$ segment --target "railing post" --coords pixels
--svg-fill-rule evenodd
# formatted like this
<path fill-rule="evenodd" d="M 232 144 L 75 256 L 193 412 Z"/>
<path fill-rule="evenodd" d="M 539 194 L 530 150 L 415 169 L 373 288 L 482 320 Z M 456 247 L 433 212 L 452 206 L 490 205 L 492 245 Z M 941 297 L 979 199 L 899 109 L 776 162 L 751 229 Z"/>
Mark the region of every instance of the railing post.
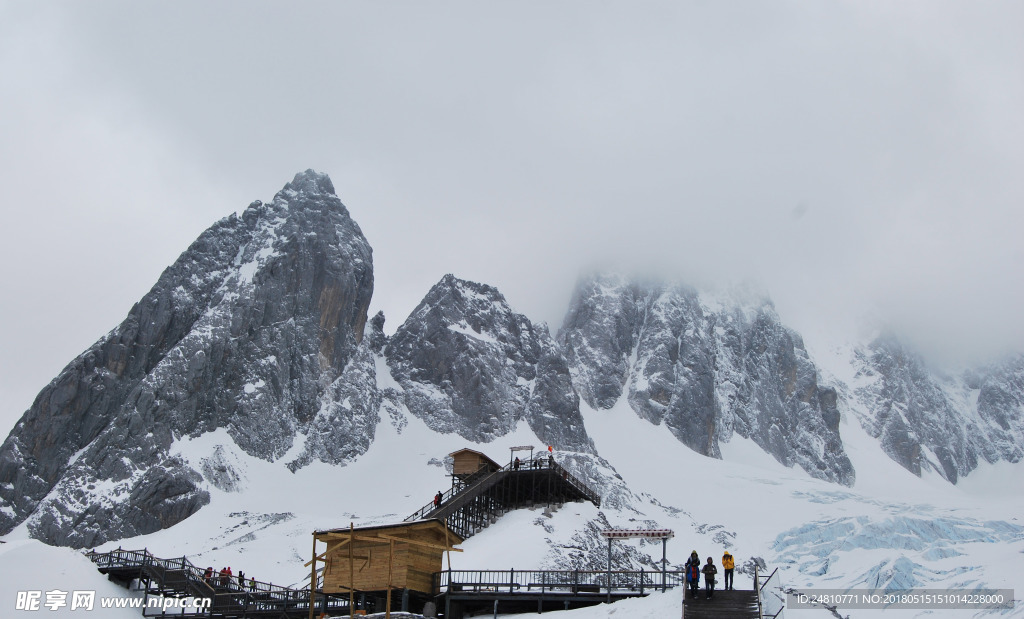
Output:
<path fill-rule="evenodd" d="M 754 588 L 756 592 L 757 599 L 758 615 L 759 618 L 763 618 L 763 611 L 759 578 L 758 566 L 755 562 L 754 567 Z"/>
<path fill-rule="evenodd" d="M 611 571 L 612 539 L 610 536 L 608 539 L 608 555 L 607 584 L 607 593 L 606 602 L 611 604 Z"/>
<path fill-rule="evenodd" d="M 641 566 L 640 573 L 640 582 L 639 589 L 641 596 L 644 594 L 644 570 Z"/>
<path fill-rule="evenodd" d="M 662 592 L 664 593 L 666 590 L 667 561 L 667 538 L 662 538 L 663 546 L 662 573 Z"/>
<path fill-rule="evenodd" d="M 513 594 L 514 573 L 515 571 L 513 567 L 510 571 L 510 577 L 509 592 Z"/>

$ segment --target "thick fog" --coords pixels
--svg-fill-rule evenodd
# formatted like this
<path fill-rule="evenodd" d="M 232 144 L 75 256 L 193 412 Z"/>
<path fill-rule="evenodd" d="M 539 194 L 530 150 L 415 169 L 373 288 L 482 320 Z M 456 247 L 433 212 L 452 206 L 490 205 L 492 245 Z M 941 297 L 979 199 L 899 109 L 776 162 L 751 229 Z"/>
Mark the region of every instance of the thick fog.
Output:
<path fill-rule="evenodd" d="M 204 228 L 256 199 L 269 200 L 295 173 L 308 167 L 327 173 L 374 249 L 376 280 L 373 310 L 384 309 L 391 332 L 445 272 L 497 286 L 517 310 L 557 330 L 579 273 L 611 266 L 714 286 L 747 281 L 771 294 L 784 321 L 811 337 L 839 340 L 890 327 L 936 358 L 976 360 L 1024 348 L 1024 208 L 1024 4 L 1017 2 L 773 2 L 769 3 L 419 2 L 52 2 L 0 2 L 0 159 L 3 301 L 0 317 L 0 430 L 7 430 L 66 363 L 123 319 L 133 304 Z"/>

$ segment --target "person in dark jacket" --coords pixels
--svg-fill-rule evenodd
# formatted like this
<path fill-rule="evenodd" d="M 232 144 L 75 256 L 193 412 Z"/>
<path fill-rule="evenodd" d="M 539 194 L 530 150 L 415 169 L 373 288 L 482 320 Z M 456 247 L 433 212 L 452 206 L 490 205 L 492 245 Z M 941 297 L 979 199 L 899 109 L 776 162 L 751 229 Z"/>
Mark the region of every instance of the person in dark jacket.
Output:
<path fill-rule="evenodd" d="M 717 567 L 714 565 L 712 557 L 708 557 L 707 561 L 702 570 L 705 578 L 706 598 L 711 599 L 713 596 L 715 581 L 715 576 L 717 573 Z"/>
<path fill-rule="evenodd" d="M 686 562 L 684 568 L 686 576 L 686 582 L 690 591 L 691 598 L 696 598 L 699 587 L 699 582 L 701 571 L 701 565 L 699 557 L 694 549 Z"/>
<path fill-rule="evenodd" d="M 438 491 L 434 498 L 434 505 L 435 507 L 439 507 L 441 505 L 443 497 L 443 493 L 440 491 Z"/>

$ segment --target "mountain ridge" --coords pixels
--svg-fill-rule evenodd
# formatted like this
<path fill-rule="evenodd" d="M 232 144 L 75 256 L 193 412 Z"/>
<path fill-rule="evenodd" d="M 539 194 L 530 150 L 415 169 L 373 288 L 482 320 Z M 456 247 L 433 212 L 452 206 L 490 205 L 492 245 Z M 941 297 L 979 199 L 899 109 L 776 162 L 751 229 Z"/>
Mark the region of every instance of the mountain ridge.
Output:
<path fill-rule="evenodd" d="M 32 535 L 50 543 L 83 547 L 174 526 L 209 503 L 209 486 L 234 489 L 236 476 L 221 452 L 188 463 L 173 452 L 177 440 L 223 429 L 244 453 L 297 471 L 312 464 L 344 465 L 367 451 L 382 418 L 399 427 L 412 415 L 434 430 L 483 444 L 507 435 L 524 421 L 542 443 L 557 446 L 575 474 L 617 497 L 608 504 L 626 508 L 636 499 L 598 452 L 586 430 L 581 402 L 598 415 L 625 400 L 639 423 L 664 426 L 681 446 L 716 459 L 733 436 L 751 440 L 778 462 L 824 480 L 851 487 L 858 479 L 840 434 L 841 416 L 851 414 L 895 462 L 918 475 L 933 469 L 952 483 L 983 461 L 1019 461 L 1024 441 L 1024 356 L 961 380 L 979 386 L 942 400 L 951 388 L 919 365 L 891 363 L 863 347 L 852 368 L 880 379 L 848 385 L 825 377 L 798 333 L 783 324 L 768 296 L 758 292 L 713 297 L 684 284 L 603 274 L 581 278 L 557 335 L 514 310 L 497 288 L 444 275 L 390 337 L 383 334 L 384 314 L 367 319 L 373 291 L 372 250 L 326 175 L 309 170 L 297 174 L 269 203 L 253 202 L 242 214 L 225 217 L 200 235 L 117 327 L 73 360 L 41 393 L 4 442 L 0 462 L 0 533 L 26 522 Z M 920 406 L 917 392 L 946 403 L 938 414 Z"/>

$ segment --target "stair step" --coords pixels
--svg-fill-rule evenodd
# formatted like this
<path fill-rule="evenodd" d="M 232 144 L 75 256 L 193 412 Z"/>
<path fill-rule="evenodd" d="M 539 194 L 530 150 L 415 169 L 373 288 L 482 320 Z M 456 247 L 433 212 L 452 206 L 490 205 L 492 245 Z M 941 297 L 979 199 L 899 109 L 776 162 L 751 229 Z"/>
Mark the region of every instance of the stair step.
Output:
<path fill-rule="evenodd" d="M 701 588 L 696 598 L 690 597 L 689 593 L 685 593 L 683 615 L 684 619 L 703 619 L 707 618 L 726 619 L 757 619 L 758 615 L 756 592 L 744 590 L 716 591 L 711 599 L 705 599 L 705 591 Z"/>

